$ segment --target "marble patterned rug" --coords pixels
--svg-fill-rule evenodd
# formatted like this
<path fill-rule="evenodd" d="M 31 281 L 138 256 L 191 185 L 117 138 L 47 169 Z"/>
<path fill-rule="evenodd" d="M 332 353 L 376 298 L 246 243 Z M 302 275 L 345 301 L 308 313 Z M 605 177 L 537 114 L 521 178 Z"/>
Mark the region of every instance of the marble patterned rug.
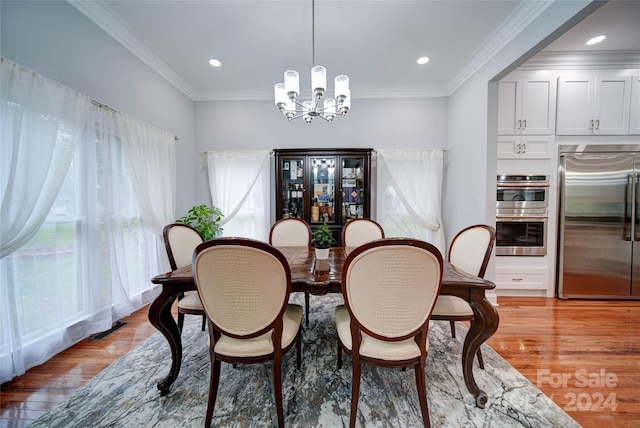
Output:
<path fill-rule="evenodd" d="M 182 337 L 184 349 L 181 371 L 169 394 L 162 398 L 155 384 L 167 374 L 170 362 L 170 350 L 164 337 L 156 333 L 72 394 L 32 424 L 32 427 L 185 427 L 203 426 L 207 402 L 210 366 L 207 349 L 207 333 L 200 331 L 200 317 L 187 316 Z M 431 322 L 426 380 L 431 424 L 435 427 L 580 427 L 577 423 L 488 346 L 482 348 L 486 370 L 479 369 L 476 359 L 474 371 L 477 383 L 489 396 L 486 409 L 478 409 L 464 384 L 460 361 L 460 355 L 465 329 L 459 322 L 457 338 L 452 339 L 447 322 Z M 336 368 L 336 342 L 333 308 L 341 302 L 341 296 L 311 297 L 310 326 L 303 329 L 303 364 L 301 370 L 295 369 L 295 348 L 283 358 L 283 388 L 285 425 L 289 427 L 348 427 L 351 391 L 351 365 L 349 357 L 345 355 L 342 370 Z M 223 363 L 217 402 L 212 425 L 229 427 L 277 426 L 270 363 L 241 366 L 235 369 Z M 363 366 L 358 417 L 358 425 L 364 427 L 415 427 L 422 426 L 413 370 L 385 369 Z M 301 295 L 294 295 L 291 300 L 301 304 Z"/>

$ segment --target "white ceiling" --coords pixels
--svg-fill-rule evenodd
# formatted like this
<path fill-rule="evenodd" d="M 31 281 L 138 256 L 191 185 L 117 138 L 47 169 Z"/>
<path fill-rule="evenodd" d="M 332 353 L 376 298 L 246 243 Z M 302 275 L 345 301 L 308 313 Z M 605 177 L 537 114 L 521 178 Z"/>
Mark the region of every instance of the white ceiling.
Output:
<path fill-rule="evenodd" d="M 300 74 L 302 92 L 310 83 L 310 69 L 312 65 L 312 9 L 310 0 L 221 1 L 120 0 L 68 1 L 194 100 L 239 99 L 272 99 L 274 84 L 282 81 L 285 69 L 296 69 Z M 353 98 L 396 96 L 447 96 L 470 75 L 548 6 L 549 2 L 508 0 L 437 1 L 433 0 L 394 1 L 372 0 L 315 0 L 315 63 L 327 67 L 330 92 L 333 87 L 332 78 L 338 74 L 349 74 Z M 548 48 L 556 50 L 584 50 L 583 34 L 602 31 L 611 35 L 607 42 L 597 49 L 639 49 L 640 1 L 616 1 L 601 8 L 572 30 Z M 415 62 L 419 56 L 429 56 L 432 60 L 422 67 Z M 223 67 L 213 68 L 207 63 L 210 58 L 220 59 Z M 617 30 L 632 22 L 622 35 Z"/>

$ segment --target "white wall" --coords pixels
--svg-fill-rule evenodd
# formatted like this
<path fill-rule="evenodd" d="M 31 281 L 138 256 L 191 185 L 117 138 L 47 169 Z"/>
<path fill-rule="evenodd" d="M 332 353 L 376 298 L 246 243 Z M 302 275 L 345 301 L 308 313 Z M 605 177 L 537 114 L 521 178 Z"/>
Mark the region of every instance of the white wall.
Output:
<path fill-rule="evenodd" d="M 193 168 L 195 144 L 194 133 L 194 103 L 186 96 L 131 53 L 87 18 L 66 2 L 58 1 L 42 2 L 20 1 L 0 1 L 0 54 L 5 57 L 75 90 L 93 99 L 179 137 L 177 145 L 177 167 L 179 171 L 189 171 L 189 174 L 178 174 L 177 210 L 178 214 L 192 205 L 195 198 Z"/>
<path fill-rule="evenodd" d="M 309 126 L 301 118 L 290 122 L 281 114 L 272 101 L 197 102 L 195 116 L 197 149 L 200 160 L 197 179 L 197 199 L 209 198 L 209 192 L 206 174 L 206 158 L 203 153 L 210 150 L 268 150 L 276 148 L 336 148 L 340 147 L 371 148 L 445 148 L 447 139 L 447 98 L 363 99 L 353 98 L 351 111 L 344 117 L 336 117 L 333 123 L 329 124 L 318 118 Z"/>

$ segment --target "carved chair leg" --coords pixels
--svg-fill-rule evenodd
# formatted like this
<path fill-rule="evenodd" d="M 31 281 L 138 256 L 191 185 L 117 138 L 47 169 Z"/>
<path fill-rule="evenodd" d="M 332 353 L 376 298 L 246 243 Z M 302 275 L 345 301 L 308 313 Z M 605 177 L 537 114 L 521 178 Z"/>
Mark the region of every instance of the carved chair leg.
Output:
<path fill-rule="evenodd" d="M 282 390 L 281 369 L 281 359 L 279 353 L 275 353 L 273 363 L 273 383 L 276 406 L 278 425 L 279 428 L 284 428 L 284 419 Z"/>
<path fill-rule="evenodd" d="M 211 366 L 211 370 L 209 392 L 209 398 L 207 408 L 205 423 L 205 427 L 210 427 L 214 410 L 219 382 L 220 372 L 220 366 L 221 364 L 219 360 L 216 360 Z"/>
<path fill-rule="evenodd" d="M 201 331 L 205 331 L 206 321 L 206 315 L 204 315 L 203 314 L 202 319 Z"/>
<path fill-rule="evenodd" d="M 360 384 L 361 370 L 360 359 L 356 356 L 355 358 L 352 358 L 353 369 L 352 384 L 352 397 L 350 419 L 350 428 L 355 428 L 355 423 L 356 421 L 358 404 Z"/>
<path fill-rule="evenodd" d="M 452 337 L 452 338 L 456 338 L 455 323 L 455 321 L 450 321 L 450 326 Z"/>
<path fill-rule="evenodd" d="M 310 293 L 307 291 L 305 291 L 305 315 L 306 327 L 310 326 L 309 325 L 309 315 L 310 297 Z"/>
<path fill-rule="evenodd" d="M 430 427 L 430 420 L 428 408 L 426 389 L 425 378 L 425 368 L 423 364 L 418 363 L 415 367 L 416 384 L 418 395 L 420 407 L 423 419 L 424 427 Z"/>
<path fill-rule="evenodd" d="M 342 348 L 340 339 L 337 336 L 337 368 L 340 369 L 342 368 Z"/>
<path fill-rule="evenodd" d="M 485 369 L 482 355 L 481 350 L 479 347 L 476 354 L 478 359 L 479 367 L 483 370 Z"/>
<path fill-rule="evenodd" d="M 181 312 L 179 312 L 178 315 L 178 327 L 180 334 L 182 333 L 184 321 L 184 314 Z"/>

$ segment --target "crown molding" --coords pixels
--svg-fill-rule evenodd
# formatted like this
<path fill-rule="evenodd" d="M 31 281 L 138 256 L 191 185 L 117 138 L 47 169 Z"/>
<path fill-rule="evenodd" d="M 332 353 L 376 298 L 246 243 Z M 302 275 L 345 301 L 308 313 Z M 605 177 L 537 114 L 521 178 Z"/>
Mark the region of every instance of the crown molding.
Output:
<path fill-rule="evenodd" d="M 454 76 L 446 85 L 446 91 L 448 95 L 452 94 L 503 48 L 510 42 L 525 28 L 554 2 L 552 1 L 521 1 L 511 14 L 505 19 L 500 27 L 496 28 L 485 43 L 477 49 L 466 64 L 459 73 Z"/>
<path fill-rule="evenodd" d="M 539 53 L 521 65 L 517 70 L 536 70 L 599 69 L 635 69 L 640 68 L 640 50 L 631 50 L 629 51 L 564 51 L 560 52 L 550 51 L 544 51 Z"/>
<path fill-rule="evenodd" d="M 196 94 L 194 89 L 143 41 L 141 37 L 124 22 L 107 6 L 106 2 L 101 0 L 93 1 L 67 0 L 67 2 L 87 17 L 155 71 L 175 86 L 188 97 L 193 100 Z"/>

